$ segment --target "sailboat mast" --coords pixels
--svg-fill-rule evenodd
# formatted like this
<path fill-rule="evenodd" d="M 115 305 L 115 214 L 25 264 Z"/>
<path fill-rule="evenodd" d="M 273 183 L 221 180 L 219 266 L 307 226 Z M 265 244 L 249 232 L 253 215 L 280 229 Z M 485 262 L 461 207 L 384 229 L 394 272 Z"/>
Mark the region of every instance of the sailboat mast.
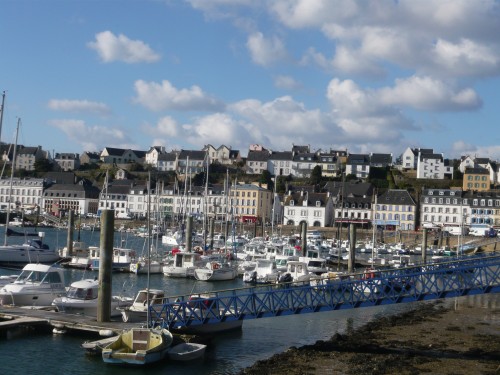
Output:
<path fill-rule="evenodd" d="M 150 283 L 151 249 L 151 216 L 150 218 L 151 212 L 150 205 L 151 197 L 150 193 L 151 189 L 151 174 L 149 171 L 148 176 L 148 181 L 147 192 L 148 196 L 147 205 L 147 248 L 148 246 L 147 253 L 147 263 L 148 267 L 147 272 L 147 301 L 146 306 L 148 306 L 147 311 L 147 323 L 149 328 L 150 316 L 150 307 L 149 309 L 150 304 L 149 297 Z"/>
<path fill-rule="evenodd" d="M 18 119 L 16 129 L 15 143 L 13 152 L 13 156 L 11 168 L 10 184 L 9 189 L 9 198 L 7 207 L 6 220 L 5 231 L 4 242 L 4 246 L 8 245 L 7 244 L 7 238 L 8 226 L 10 218 L 11 206 L 12 197 L 13 183 L 14 173 L 16 165 L 17 150 L 18 134 L 21 119 L 19 117 Z"/>
<path fill-rule="evenodd" d="M 6 94 L 4 90 L 2 96 L 2 103 L 0 109 L 0 144 L 1 142 L 1 137 L 3 121 L 3 117 L 5 105 L 5 98 Z"/>

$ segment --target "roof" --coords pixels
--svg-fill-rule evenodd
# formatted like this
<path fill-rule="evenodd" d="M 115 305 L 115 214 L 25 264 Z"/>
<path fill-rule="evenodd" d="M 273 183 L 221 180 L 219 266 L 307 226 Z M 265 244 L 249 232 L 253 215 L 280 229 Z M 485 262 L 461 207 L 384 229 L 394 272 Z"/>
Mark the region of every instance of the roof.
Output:
<path fill-rule="evenodd" d="M 464 174 L 482 174 L 489 175 L 489 170 L 485 168 L 480 167 L 476 167 L 474 168 L 466 168 L 464 172 Z"/>
<path fill-rule="evenodd" d="M 347 164 L 357 164 L 355 165 L 369 164 L 370 158 L 371 157 L 367 154 L 350 154 L 347 159 Z"/>
<path fill-rule="evenodd" d="M 292 152 L 284 151 L 273 151 L 269 157 L 269 160 L 292 160 L 293 156 L 293 154 Z"/>
<path fill-rule="evenodd" d="M 178 157 L 179 160 L 184 160 L 188 158 L 192 160 L 205 160 L 206 156 L 206 151 L 190 150 L 181 150 Z"/>
<path fill-rule="evenodd" d="M 377 203 L 380 204 L 403 205 L 417 205 L 407 190 L 399 189 L 390 189 L 385 192 L 378 197 L 377 198 Z"/>
<path fill-rule="evenodd" d="M 420 160 L 428 159 L 432 159 L 439 160 L 443 161 L 443 155 L 441 154 L 421 154 L 420 156 Z"/>
<path fill-rule="evenodd" d="M 266 150 L 260 151 L 256 151 L 250 150 L 248 153 L 247 157 L 247 161 L 258 161 L 267 162 L 270 156 L 270 153 Z"/>
<path fill-rule="evenodd" d="M 373 164 L 392 164 L 392 154 L 372 153 L 370 157 L 370 162 Z"/>

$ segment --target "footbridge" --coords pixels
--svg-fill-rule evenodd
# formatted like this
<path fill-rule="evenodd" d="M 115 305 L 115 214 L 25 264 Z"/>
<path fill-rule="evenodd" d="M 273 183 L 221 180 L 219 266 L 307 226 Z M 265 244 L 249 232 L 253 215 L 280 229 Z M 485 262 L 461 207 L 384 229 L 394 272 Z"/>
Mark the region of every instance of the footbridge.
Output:
<path fill-rule="evenodd" d="M 150 309 L 151 324 L 171 329 L 203 324 L 215 324 L 240 320 L 339 310 L 455 297 L 469 295 L 500 292 L 500 254 L 494 253 L 486 255 L 466 256 L 449 260 L 397 269 L 379 270 L 374 272 L 354 274 L 342 277 L 314 279 L 306 283 L 269 285 L 213 292 L 198 295 L 195 299 L 192 295 L 167 297 L 162 304 L 152 305 Z"/>

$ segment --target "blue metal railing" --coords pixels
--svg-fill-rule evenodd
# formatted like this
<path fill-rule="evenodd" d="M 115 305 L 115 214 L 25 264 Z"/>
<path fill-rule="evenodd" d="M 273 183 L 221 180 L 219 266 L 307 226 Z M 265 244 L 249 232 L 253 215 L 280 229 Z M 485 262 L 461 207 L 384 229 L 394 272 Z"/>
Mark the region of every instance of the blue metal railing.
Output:
<path fill-rule="evenodd" d="M 342 278 L 328 279 L 324 278 L 296 284 L 291 283 L 262 286 L 206 293 L 197 295 L 168 297 L 162 305 L 153 305 L 150 310 L 151 324 L 170 329 L 202 324 L 213 324 L 245 319 L 251 319 L 373 306 L 453 297 L 467 295 L 500 292 L 500 254 L 470 256 L 448 261 L 403 268 L 356 274 Z"/>

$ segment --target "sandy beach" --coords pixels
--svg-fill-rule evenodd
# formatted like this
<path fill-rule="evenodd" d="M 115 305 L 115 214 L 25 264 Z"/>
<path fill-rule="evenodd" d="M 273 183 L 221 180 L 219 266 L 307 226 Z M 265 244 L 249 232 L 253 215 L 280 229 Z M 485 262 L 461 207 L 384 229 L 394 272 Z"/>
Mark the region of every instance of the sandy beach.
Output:
<path fill-rule="evenodd" d="M 404 374 L 500 374 L 500 294 L 484 294 L 484 295 L 460 297 L 452 299 L 415 303 L 415 309 L 403 314 L 381 318 L 351 332 L 336 334 L 328 341 L 319 341 L 314 344 L 298 348 L 293 347 L 266 360 L 260 361 L 239 373 L 248 375 L 281 374 Z"/>

